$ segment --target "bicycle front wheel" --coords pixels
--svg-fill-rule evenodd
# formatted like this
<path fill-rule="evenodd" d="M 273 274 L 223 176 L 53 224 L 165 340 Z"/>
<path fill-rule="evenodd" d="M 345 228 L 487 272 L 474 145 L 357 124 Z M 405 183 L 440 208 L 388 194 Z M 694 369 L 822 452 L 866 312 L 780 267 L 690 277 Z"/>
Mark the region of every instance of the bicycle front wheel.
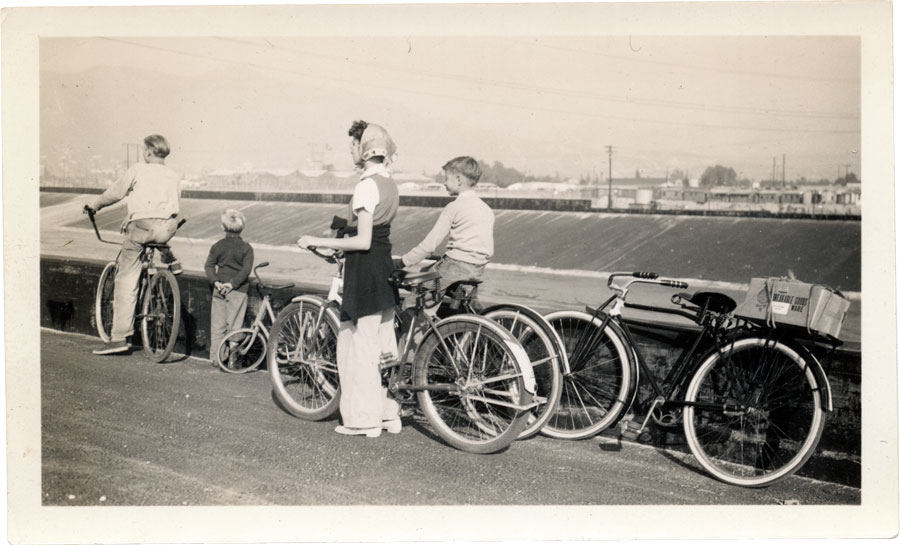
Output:
<path fill-rule="evenodd" d="M 529 308 L 516 305 L 503 305 L 485 310 L 483 315 L 504 327 L 521 344 L 528 356 L 535 376 L 536 389 L 533 401 L 539 404 L 531 410 L 525 429 L 520 434 L 519 439 L 529 438 L 538 433 L 555 411 L 561 395 L 561 381 L 560 362 L 565 356 L 565 349 L 559 337 L 548 322 L 539 314 Z"/>
<path fill-rule="evenodd" d="M 271 331 L 267 353 L 267 365 L 276 396 L 284 408 L 293 415 L 308 420 L 321 420 L 334 414 L 339 409 L 340 389 L 336 355 L 338 323 L 332 312 L 323 306 L 323 302 L 315 301 L 310 298 L 289 304 L 277 316 Z"/>
<path fill-rule="evenodd" d="M 215 360 L 223 371 L 234 374 L 246 373 L 257 368 L 266 356 L 266 341 L 257 329 L 243 328 L 229 333 L 220 344 L 215 355 Z"/>
<path fill-rule="evenodd" d="M 718 479 L 731 484 L 748 487 L 766 486 L 795 472 L 810 458 L 824 429 L 825 415 L 819 393 L 820 386 L 812 369 L 816 362 L 810 362 L 796 350 L 782 342 L 757 338 L 745 338 L 729 344 L 703 361 L 691 380 L 685 395 L 684 428 L 690 450 L 704 469 Z"/>
<path fill-rule="evenodd" d="M 625 342 L 610 322 L 601 330 L 601 320 L 586 313 L 574 311 L 558 311 L 545 316 L 559 335 L 566 349 L 568 369 L 563 368 L 563 385 L 560 399 L 555 411 L 546 422 L 541 432 L 551 437 L 563 439 L 584 439 L 598 434 L 616 422 L 630 402 L 635 375 L 632 371 L 631 362 Z"/>
<path fill-rule="evenodd" d="M 106 264 L 100 276 L 95 297 L 95 324 L 99 335 L 104 342 L 109 342 L 111 338 L 111 333 L 113 316 L 114 287 L 117 268 L 116 262 L 111 262 Z"/>
<path fill-rule="evenodd" d="M 503 450 L 518 437 L 527 424 L 531 395 L 526 388 L 525 373 L 530 373 L 530 365 L 522 350 L 512 349 L 510 343 L 517 342 L 495 322 L 473 315 L 460 315 L 444 319 L 436 325 L 437 333 L 429 332 L 416 352 L 414 382 L 420 407 L 432 427 L 443 440 L 453 447 L 470 453 L 485 454 Z"/>
<path fill-rule="evenodd" d="M 173 274 L 166 270 L 159 270 L 149 278 L 149 286 L 144 296 L 142 307 L 141 329 L 143 341 L 143 349 L 148 358 L 155 362 L 163 362 L 171 353 L 176 341 L 180 324 L 180 290 Z"/>

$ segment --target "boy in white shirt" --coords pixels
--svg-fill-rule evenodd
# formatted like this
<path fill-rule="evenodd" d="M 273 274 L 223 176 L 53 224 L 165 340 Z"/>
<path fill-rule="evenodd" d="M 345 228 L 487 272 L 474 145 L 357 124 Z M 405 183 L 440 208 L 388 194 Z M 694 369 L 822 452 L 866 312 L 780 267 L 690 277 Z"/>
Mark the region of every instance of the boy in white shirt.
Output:
<path fill-rule="evenodd" d="M 131 166 L 128 171 L 86 207 L 96 211 L 127 198 L 127 215 L 122 227 L 125 237 L 117 261 L 113 305 L 113 321 L 108 344 L 92 352 L 101 355 L 127 353 L 131 346 L 127 338 L 133 334 L 134 312 L 141 270 L 140 255 L 147 243 L 166 243 L 173 237 L 178 225 L 178 219 L 181 175 L 164 163 L 170 152 L 169 144 L 161 135 L 150 135 L 144 139 L 143 162 Z M 179 274 L 183 268 L 168 249 L 161 252 L 161 260 L 168 265 L 174 274 Z"/>

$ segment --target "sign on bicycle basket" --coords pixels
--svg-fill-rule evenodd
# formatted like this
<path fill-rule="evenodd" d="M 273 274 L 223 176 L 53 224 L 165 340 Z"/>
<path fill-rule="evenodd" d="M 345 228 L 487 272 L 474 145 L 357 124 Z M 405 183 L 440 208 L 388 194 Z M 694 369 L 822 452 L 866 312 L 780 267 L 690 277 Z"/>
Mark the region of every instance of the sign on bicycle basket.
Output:
<path fill-rule="evenodd" d="M 850 303 L 841 293 L 825 286 L 801 282 L 793 279 L 769 277 L 770 278 L 752 278 L 746 299 L 733 313 L 737 316 L 754 320 L 764 320 L 769 326 L 774 327 L 779 324 L 801 327 L 818 334 L 838 337 L 845 316 L 849 308 Z"/>

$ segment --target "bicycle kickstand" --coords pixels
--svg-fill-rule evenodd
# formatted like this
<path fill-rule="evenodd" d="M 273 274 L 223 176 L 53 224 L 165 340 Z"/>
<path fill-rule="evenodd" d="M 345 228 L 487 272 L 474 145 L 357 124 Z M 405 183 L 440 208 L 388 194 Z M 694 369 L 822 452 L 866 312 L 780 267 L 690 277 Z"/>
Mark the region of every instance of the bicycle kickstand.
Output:
<path fill-rule="evenodd" d="M 638 423 L 629 419 L 623 419 L 619 425 L 619 432 L 621 437 L 631 440 L 637 440 L 643 442 L 649 442 L 651 438 L 649 433 L 643 433 L 652 415 L 654 410 L 665 403 L 665 398 L 662 396 L 657 396 L 653 401 L 642 423 Z"/>

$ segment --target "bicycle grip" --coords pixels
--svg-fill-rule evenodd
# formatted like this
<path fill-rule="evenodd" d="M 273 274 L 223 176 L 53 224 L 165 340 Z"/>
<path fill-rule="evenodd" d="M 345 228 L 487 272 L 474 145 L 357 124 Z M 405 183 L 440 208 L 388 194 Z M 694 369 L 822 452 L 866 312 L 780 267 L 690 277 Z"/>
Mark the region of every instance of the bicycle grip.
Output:
<path fill-rule="evenodd" d="M 687 283 L 680 281 L 664 279 L 660 281 L 660 285 L 667 287 L 670 287 L 678 289 L 688 289 L 689 285 Z"/>
<path fill-rule="evenodd" d="M 256 268 L 260 268 L 265 267 L 269 265 L 269 262 L 267 261 L 260 263 L 256 266 Z"/>
<path fill-rule="evenodd" d="M 632 275 L 637 278 L 646 279 L 654 279 L 658 278 L 658 274 L 654 272 L 642 272 L 638 271 L 640 272 L 633 272 Z"/>

